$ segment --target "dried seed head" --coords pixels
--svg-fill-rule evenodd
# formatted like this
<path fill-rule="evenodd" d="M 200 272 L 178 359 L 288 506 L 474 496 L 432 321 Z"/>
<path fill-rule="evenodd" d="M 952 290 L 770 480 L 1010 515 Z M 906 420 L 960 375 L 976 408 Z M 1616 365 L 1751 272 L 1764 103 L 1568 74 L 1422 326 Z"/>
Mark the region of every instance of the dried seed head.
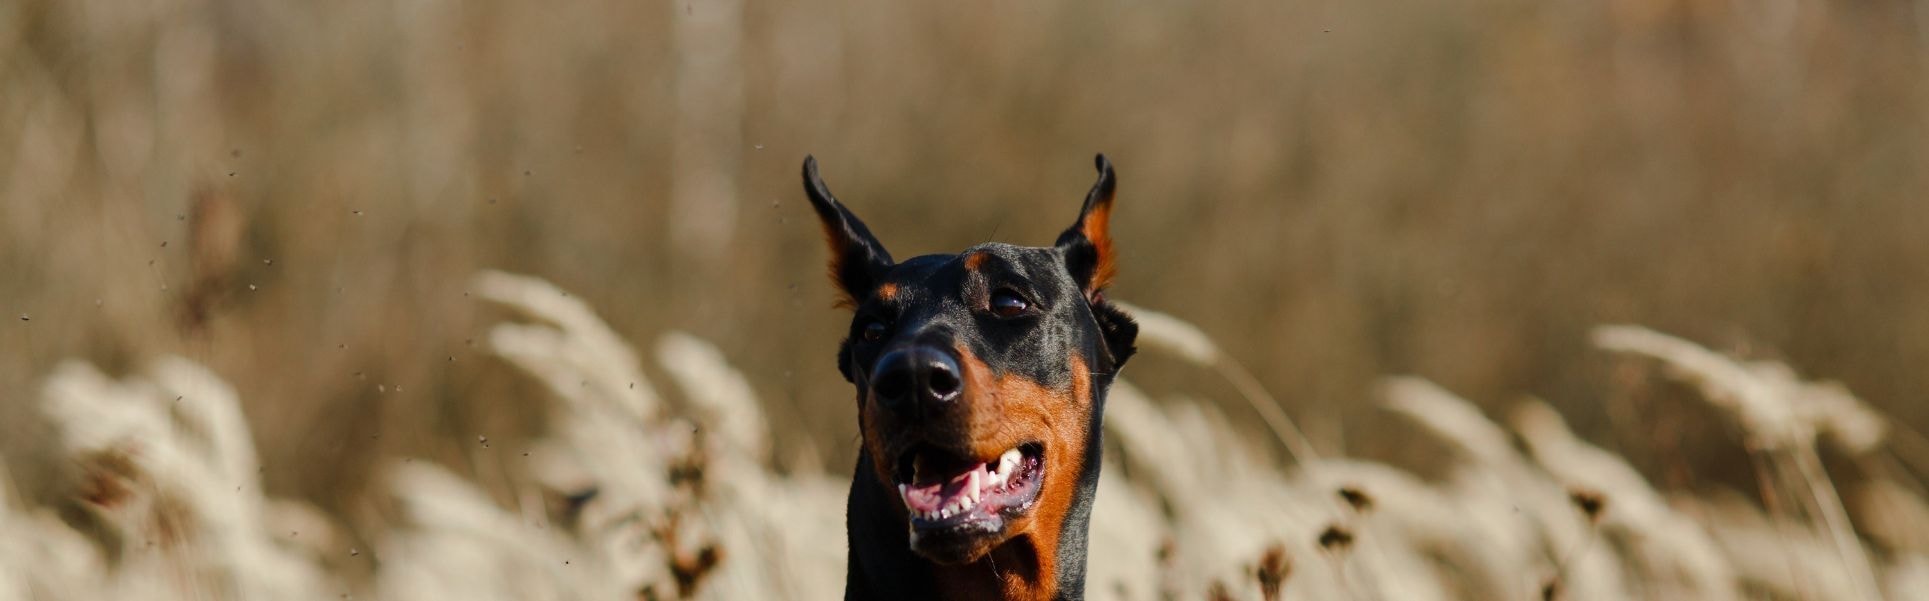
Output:
<path fill-rule="evenodd" d="M 1597 523 L 1601 520 L 1606 502 L 1605 496 L 1598 491 L 1581 488 L 1570 488 L 1568 492 L 1570 500 L 1587 518 L 1591 524 Z"/>
<path fill-rule="evenodd" d="M 1354 485 L 1345 485 L 1338 489 L 1337 493 L 1355 512 L 1364 513 L 1372 511 L 1374 501 L 1363 489 Z"/>
<path fill-rule="evenodd" d="M 696 554 L 679 553 L 671 558 L 671 569 L 680 597 L 688 598 L 694 594 L 702 580 L 712 572 L 722 559 L 721 550 L 713 544 L 703 546 Z"/>
<path fill-rule="evenodd" d="M 1332 524 L 1322 531 L 1318 539 L 1318 544 L 1324 549 L 1330 552 L 1343 553 L 1349 549 L 1354 540 L 1354 536 L 1348 527 L 1338 524 Z"/>
<path fill-rule="evenodd" d="M 78 492 L 79 497 L 85 502 L 97 507 L 110 509 L 118 506 L 133 494 L 132 482 L 140 476 L 140 468 L 125 451 L 118 449 L 109 449 L 90 453 L 80 458 L 84 473 Z"/>
<path fill-rule="evenodd" d="M 1284 583 L 1290 575 L 1291 565 L 1283 545 L 1276 543 L 1266 549 L 1259 561 L 1256 577 L 1260 585 L 1263 598 L 1267 601 L 1278 601 Z"/>

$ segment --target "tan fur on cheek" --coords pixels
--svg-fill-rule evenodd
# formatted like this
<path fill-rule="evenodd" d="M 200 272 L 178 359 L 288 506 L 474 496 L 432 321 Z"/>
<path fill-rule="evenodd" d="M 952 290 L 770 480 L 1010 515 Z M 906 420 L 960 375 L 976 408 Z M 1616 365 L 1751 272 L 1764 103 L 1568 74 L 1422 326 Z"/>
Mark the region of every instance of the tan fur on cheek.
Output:
<path fill-rule="evenodd" d="M 1010 539 L 987 552 L 998 567 L 1002 599 L 1049 599 L 1056 591 L 1058 538 L 1076 497 L 1077 481 L 1083 467 L 1092 401 L 1088 364 L 1080 357 L 1070 359 L 1071 384 L 1059 391 L 1015 374 L 993 375 L 988 365 L 963 348 L 957 348 L 966 378 L 967 422 L 974 453 L 990 458 L 1016 445 L 1035 441 L 1045 445 L 1045 478 L 1033 512 L 1009 524 Z M 989 569 L 982 559 L 965 569 Z M 966 582 L 956 582 L 958 591 L 973 588 Z"/>

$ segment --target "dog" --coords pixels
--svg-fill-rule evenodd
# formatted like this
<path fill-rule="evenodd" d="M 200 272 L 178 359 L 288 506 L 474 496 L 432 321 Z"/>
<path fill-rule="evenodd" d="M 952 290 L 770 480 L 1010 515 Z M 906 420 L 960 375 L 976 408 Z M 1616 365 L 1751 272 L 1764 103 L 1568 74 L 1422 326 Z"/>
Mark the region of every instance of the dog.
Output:
<path fill-rule="evenodd" d="M 1116 184 L 1112 164 L 1101 154 L 1095 160 L 1098 176 L 1074 222 L 1049 248 L 987 243 L 953 254 L 931 254 L 896 262 L 863 222 L 835 198 L 820 177 L 814 157 L 804 159 L 804 186 L 831 248 L 830 277 L 854 317 L 837 353 L 838 370 L 855 387 L 862 446 L 851 484 L 846 517 L 849 548 L 846 599 L 1082 599 L 1089 523 L 1100 470 L 1102 415 L 1106 391 L 1118 371 L 1134 353 L 1138 324 L 1104 297 L 1117 259 L 1108 229 Z"/>

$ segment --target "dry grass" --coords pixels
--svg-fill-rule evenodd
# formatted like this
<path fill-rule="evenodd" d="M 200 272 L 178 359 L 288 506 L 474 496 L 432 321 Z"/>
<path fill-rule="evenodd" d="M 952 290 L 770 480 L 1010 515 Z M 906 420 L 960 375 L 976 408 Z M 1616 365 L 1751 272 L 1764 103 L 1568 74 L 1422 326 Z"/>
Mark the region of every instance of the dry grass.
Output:
<path fill-rule="evenodd" d="M 796 164 L 806 152 L 900 257 L 992 240 L 1041 244 L 1065 226 L 1088 182 L 1087 157 L 1103 150 L 1121 167 L 1118 297 L 1163 309 L 1115 402 L 1092 591 L 1129 598 L 1284 595 L 1290 598 L 1918 598 L 1929 584 L 1924 475 L 1929 473 L 1929 226 L 1929 58 L 1923 2 L 1411 0 L 976 5 L 868 0 L 530 3 L 513 0 L 294 3 L 235 0 L 0 0 L 0 476 L 0 597 L 415 597 L 432 590 L 492 595 L 826 595 L 836 588 L 842 477 L 856 450 L 848 391 L 829 359 L 844 322 L 822 277 L 822 244 L 797 191 Z M 540 274 L 559 289 L 481 269 Z M 1610 327 L 1640 323 L 1680 338 Z"/>
<path fill-rule="evenodd" d="M 540 408 L 466 344 L 492 318 L 464 300 L 470 274 L 483 267 L 542 274 L 608 311 L 613 330 L 641 342 L 678 328 L 716 344 L 747 372 L 775 422 L 777 452 L 815 447 L 830 466 L 849 462 L 854 432 L 827 344 L 841 329 L 795 174 L 802 155 L 815 152 L 832 184 L 900 256 L 953 250 L 988 239 L 1043 244 L 1072 218 L 1097 150 L 1120 164 L 1119 297 L 1167 309 L 1209 331 L 1280 399 L 1316 450 L 1395 458 L 1404 449 L 1377 436 L 1384 416 L 1357 398 L 1385 373 L 1418 373 L 1474 398 L 1490 413 L 1519 393 L 1544 394 L 1582 433 L 1606 440 L 1611 424 L 1583 400 L 1611 385 L 1581 341 L 1596 323 L 1643 323 L 1745 356 L 1769 356 L 1841 379 L 1899 421 L 1929 430 L 1929 404 L 1908 402 L 1929 386 L 1929 212 L 1929 81 L 1917 2 L 1713 4 L 1668 0 L 1109 3 L 1079 0 L 1005 10 L 872 0 L 646 3 L 595 0 L 546 7 L 513 0 L 281 3 L 235 0 L 12 0 L 0 10 L 0 337 L 0 389 L 28 390 L 59 361 L 79 357 L 120 375 L 167 354 L 189 357 L 223 374 L 242 394 L 272 490 L 351 514 L 381 465 L 399 454 L 453 461 L 477 434 L 532 435 Z M 33 438 L 25 395 L 0 398 L 0 439 Z M 1170 368 L 1135 369 L 1137 382 L 1162 395 L 1198 388 Z M 33 489 L 50 476 L 30 461 L 9 467 Z"/>
<path fill-rule="evenodd" d="M 0 506 L 0 599 L 701 599 L 834 599 L 842 588 L 844 479 L 809 469 L 776 470 L 766 417 L 750 386 L 714 346 L 684 333 L 667 333 L 650 354 L 674 383 L 678 404 L 642 372 L 641 356 L 578 299 L 538 279 L 486 271 L 472 283 L 477 297 L 519 316 L 489 329 L 487 349 L 546 386 L 548 429 L 516 453 L 482 437 L 476 451 L 500 455 L 512 498 L 505 501 L 432 461 L 403 458 L 387 464 L 380 487 L 400 507 L 393 522 L 359 534 L 375 543 L 357 549 L 334 520 L 305 505 L 264 495 L 256 478 L 258 458 L 232 388 L 187 359 L 163 358 L 138 375 L 113 379 L 82 363 L 67 363 L 46 377 L 36 404 L 57 430 L 55 450 L 81 474 L 59 503 L 43 506 L 8 496 Z M 1799 381 L 1786 367 L 1737 361 L 1647 329 L 1619 326 L 1598 331 L 1603 348 L 1655 359 L 1733 417 L 1750 452 L 1772 467 L 1760 484 L 1773 495 L 1806 503 L 1777 512 L 1733 495 L 1658 490 L 1620 458 L 1574 435 L 1556 411 L 1535 400 L 1519 404 L 1506 427 L 1490 422 L 1470 403 L 1423 379 L 1387 379 L 1384 403 L 1449 449 L 1451 469 L 1433 481 L 1385 464 L 1342 458 L 1299 458 L 1295 466 L 1274 466 L 1256 441 L 1244 440 L 1212 403 L 1154 400 L 1128 382 L 1115 385 L 1107 410 L 1108 462 L 1094 516 L 1090 595 L 1102 599 L 1223 598 L 1256 599 L 1913 599 L 1929 593 L 1929 511 L 1916 482 L 1862 477 L 1860 522 L 1850 524 L 1828 472 L 1799 469 L 1823 431 L 1858 455 L 1884 454 L 1887 443 L 1877 426 L 1885 420 L 1838 387 Z M 1205 368 L 1228 357 L 1193 352 L 1214 344 L 1189 324 L 1141 308 L 1146 348 Z"/>

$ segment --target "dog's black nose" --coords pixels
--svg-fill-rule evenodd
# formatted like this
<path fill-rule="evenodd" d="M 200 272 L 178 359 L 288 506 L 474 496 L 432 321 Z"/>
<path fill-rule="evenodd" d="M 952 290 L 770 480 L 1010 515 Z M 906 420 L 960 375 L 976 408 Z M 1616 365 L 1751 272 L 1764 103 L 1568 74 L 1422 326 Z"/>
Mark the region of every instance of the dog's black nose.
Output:
<path fill-rule="evenodd" d="M 875 396 L 885 408 L 901 411 L 922 405 L 948 402 L 958 397 L 962 386 L 959 366 L 950 353 L 938 348 L 920 345 L 893 351 L 880 358 L 873 372 L 872 388 Z"/>

